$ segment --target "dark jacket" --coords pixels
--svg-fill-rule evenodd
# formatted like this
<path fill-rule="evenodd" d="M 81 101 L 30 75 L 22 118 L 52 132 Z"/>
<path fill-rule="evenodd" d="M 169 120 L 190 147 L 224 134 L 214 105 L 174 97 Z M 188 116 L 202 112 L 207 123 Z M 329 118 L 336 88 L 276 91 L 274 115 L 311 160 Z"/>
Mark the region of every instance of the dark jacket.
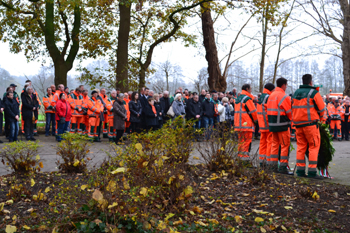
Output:
<path fill-rule="evenodd" d="M 157 121 L 158 113 L 156 118 L 155 115 L 152 109 L 152 106 L 148 103 L 145 107 L 143 111 L 145 115 L 145 121 L 147 126 L 157 126 L 158 124 L 158 119 Z"/>
<path fill-rule="evenodd" d="M 129 121 L 131 122 L 135 122 L 137 123 L 141 122 L 142 107 L 141 102 L 139 99 L 136 104 L 132 99 L 129 103 L 130 119 Z M 137 117 L 137 114 L 139 114 L 139 117 Z"/>
<path fill-rule="evenodd" d="M 163 119 L 164 113 L 160 102 L 156 102 L 155 100 L 154 105 L 155 107 L 157 112 L 157 116 L 158 122 L 163 121 Z"/>
<path fill-rule="evenodd" d="M 202 104 L 202 106 L 203 116 L 211 118 L 213 118 L 215 113 L 214 105 L 215 104 L 208 99 L 205 99 Z"/>
<path fill-rule="evenodd" d="M 196 102 L 192 99 L 191 99 L 188 101 L 187 112 L 186 116 L 188 116 L 188 119 L 196 119 L 196 115 L 198 115 L 202 116 L 203 113 L 202 108 L 202 103 L 199 101 Z"/>
<path fill-rule="evenodd" d="M 31 98 L 26 91 L 21 95 L 22 103 L 22 119 L 24 120 L 28 119 L 32 119 L 33 113 L 34 112 L 34 114 L 35 118 L 38 119 L 38 113 L 37 108 L 39 107 L 39 103 L 38 103 L 36 95 L 33 93 Z M 33 111 L 34 106 L 36 109 L 35 111 Z"/>
<path fill-rule="evenodd" d="M 205 100 L 205 96 L 207 95 L 199 95 L 199 102 L 201 103 Z"/>
<path fill-rule="evenodd" d="M 170 98 L 166 98 L 162 97 L 161 99 L 160 97 L 160 102 L 163 112 L 163 117 L 165 117 L 171 105 L 170 100 Z"/>
<path fill-rule="evenodd" d="M 119 130 L 124 130 L 125 128 L 125 123 L 124 118 L 128 117 L 127 116 L 127 112 L 125 108 L 123 103 L 118 100 L 116 100 L 113 105 L 113 112 L 114 118 L 113 125 L 114 129 Z"/>
<path fill-rule="evenodd" d="M 19 110 L 19 106 L 18 102 L 14 99 L 10 99 L 6 98 L 5 105 L 5 119 L 10 122 L 16 122 L 17 120 L 15 118 L 16 115 L 20 116 Z"/>

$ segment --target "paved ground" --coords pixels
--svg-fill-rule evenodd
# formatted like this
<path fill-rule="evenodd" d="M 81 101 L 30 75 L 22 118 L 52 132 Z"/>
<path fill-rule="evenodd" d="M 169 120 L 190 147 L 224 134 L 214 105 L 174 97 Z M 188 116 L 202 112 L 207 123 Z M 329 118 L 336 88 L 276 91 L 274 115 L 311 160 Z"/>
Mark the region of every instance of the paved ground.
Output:
<path fill-rule="evenodd" d="M 330 165 L 329 173 L 335 178 L 329 181 L 342 184 L 350 185 L 350 142 L 334 142 L 334 146 L 336 149 L 336 153 L 334 158 Z M 39 154 L 43 162 L 44 166 L 43 171 L 55 171 L 57 170 L 55 162 L 57 161 L 56 151 L 55 147 L 57 143 L 53 137 L 46 137 L 43 135 L 38 136 L 40 137 L 36 137 L 40 142 L 39 144 L 43 146 L 39 150 Z M 107 156 L 105 151 L 111 151 L 110 145 L 106 138 L 100 143 L 93 143 L 90 149 L 91 151 L 90 157 L 92 158 L 92 165 L 96 164 L 100 164 Z M 296 158 L 296 152 L 295 150 L 291 152 L 290 159 L 290 166 L 294 169 Z M 0 163 L 0 175 L 10 174 L 10 170 Z M 253 141 L 252 148 L 252 154 L 256 153 L 259 146 L 259 141 Z M 195 156 L 201 158 L 198 152 L 194 150 L 191 157 Z M 200 163 L 202 160 L 191 159 L 191 163 Z M 0 140 L 6 141 L 4 137 L 0 137 Z M 0 145 L 1 149 L 6 143 Z M 295 149 L 296 149 L 295 141 L 293 144 Z M 204 142 L 202 146 L 205 146 Z"/>

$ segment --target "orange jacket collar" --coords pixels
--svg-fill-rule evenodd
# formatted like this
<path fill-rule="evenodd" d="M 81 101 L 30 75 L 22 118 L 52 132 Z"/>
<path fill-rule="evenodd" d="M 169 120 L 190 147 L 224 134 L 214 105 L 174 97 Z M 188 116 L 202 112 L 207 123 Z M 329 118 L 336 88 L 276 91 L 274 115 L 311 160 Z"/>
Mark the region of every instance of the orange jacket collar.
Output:
<path fill-rule="evenodd" d="M 241 94 L 249 96 L 253 101 L 254 97 L 254 96 L 248 92 L 244 90 L 242 90 Z"/>
<path fill-rule="evenodd" d="M 285 92 L 282 88 L 278 87 L 277 88 L 276 86 L 275 91 L 277 91 L 285 93 Z"/>
<path fill-rule="evenodd" d="M 264 87 L 263 93 L 271 95 L 272 92 L 265 88 Z"/>

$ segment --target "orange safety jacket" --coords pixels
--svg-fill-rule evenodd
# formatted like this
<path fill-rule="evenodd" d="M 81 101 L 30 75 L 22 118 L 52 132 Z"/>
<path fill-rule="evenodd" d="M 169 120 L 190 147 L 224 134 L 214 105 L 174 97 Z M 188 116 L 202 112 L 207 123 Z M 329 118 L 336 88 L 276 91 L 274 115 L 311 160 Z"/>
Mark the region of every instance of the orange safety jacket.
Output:
<path fill-rule="evenodd" d="M 90 98 L 88 95 L 84 96 L 83 94 L 82 97 L 83 98 L 82 101 L 82 105 L 83 109 L 87 111 L 88 109 L 88 102 Z"/>
<path fill-rule="evenodd" d="M 269 132 L 268 118 L 267 115 L 267 103 L 268 99 L 272 92 L 267 89 L 265 89 L 264 88 L 263 93 L 259 98 L 257 106 L 259 128 L 261 132 Z"/>
<path fill-rule="evenodd" d="M 328 110 L 331 118 L 331 120 L 343 120 L 344 118 L 345 109 L 341 106 L 336 107 L 332 104 L 333 105 L 330 105 Z"/>
<path fill-rule="evenodd" d="M 235 113 L 234 117 L 235 129 L 237 131 L 249 131 L 253 132 L 254 128 L 254 121 L 258 120 L 257 114 L 257 110 L 253 102 L 253 98 L 254 98 L 251 94 L 244 90 L 243 89 L 240 96 L 236 99 L 235 106 Z"/>
<path fill-rule="evenodd" d="M 324 114 L 326 113 L 326 109 L 325 104 L 322 97 L 316 89 L 316 88 L 309 85 L 300 85 L 300 87 L 294 94 L 292 99 L 293 123 L 295 124 L 296 128 L 308 126 L 317 124 L 318 120 L 324 120 Z"/>
<path fill-rule="evenodd" d="M 111 98 L 107 100 L 107 102 L 106 106 L 108 115 L 108 119 L 114 119 L 113 110 L 113 105 L 116 100 L 117 99 L 115 99 L 111 97 Z"/>
<path fill-rule="evenodd" d="M 61 93 L 65 93 L 59 90 L 56 90 L 54 95 L 52 103 L 54 107 L 56 106 L 57 102 L 60 98 L 59 97 Z"/>
<path fill-rule="evenodd" d="M 280 132 L 287 131 L 289 128 L 290 122 L 292 118 L 291 99 L 285 92 L 282 88 L 278 87 L 276 87 L 274 92 L 271 94 L 267 103 L 267 112 L 268 116 L 269 130 L 272 132 Z"/>
<path fill-rule="evenodd" d="M 53 99 L 54 95 L 52 94 L 50 95 L 45 95 L 43 98 L 43 104 L 45 109 L 45 113 L 55 113 L 55 110 L 52 104 Z"/>
<path fill-rule="evenodd" d="M 70 104 L 72 112 L 72 116 L 82 116 L 83 114 L 83 96 L 79 94 L 75 93 L 77 92 L 75 90 L 70 96 L 68 100 L 69 105 Z"/>
<path fill-rule="evenodd" d="M 91 97 L 88 102 L 88 113 L 89 117 L 95 117 L 99 116 L 101 112 L 103 112 L 104 107 L 103 106 L 100 100 L 96 99 L 93 97 Z"/>

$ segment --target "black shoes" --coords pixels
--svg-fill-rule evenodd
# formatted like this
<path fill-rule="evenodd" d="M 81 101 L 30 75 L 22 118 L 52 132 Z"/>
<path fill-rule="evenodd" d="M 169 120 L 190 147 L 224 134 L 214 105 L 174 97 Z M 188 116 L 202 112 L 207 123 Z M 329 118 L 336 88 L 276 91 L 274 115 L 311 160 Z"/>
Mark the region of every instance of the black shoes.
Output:
<path fill-rule="evenodd" d="M 2 143 L 4 142 L 0 140 L 0 143 Z"/>

